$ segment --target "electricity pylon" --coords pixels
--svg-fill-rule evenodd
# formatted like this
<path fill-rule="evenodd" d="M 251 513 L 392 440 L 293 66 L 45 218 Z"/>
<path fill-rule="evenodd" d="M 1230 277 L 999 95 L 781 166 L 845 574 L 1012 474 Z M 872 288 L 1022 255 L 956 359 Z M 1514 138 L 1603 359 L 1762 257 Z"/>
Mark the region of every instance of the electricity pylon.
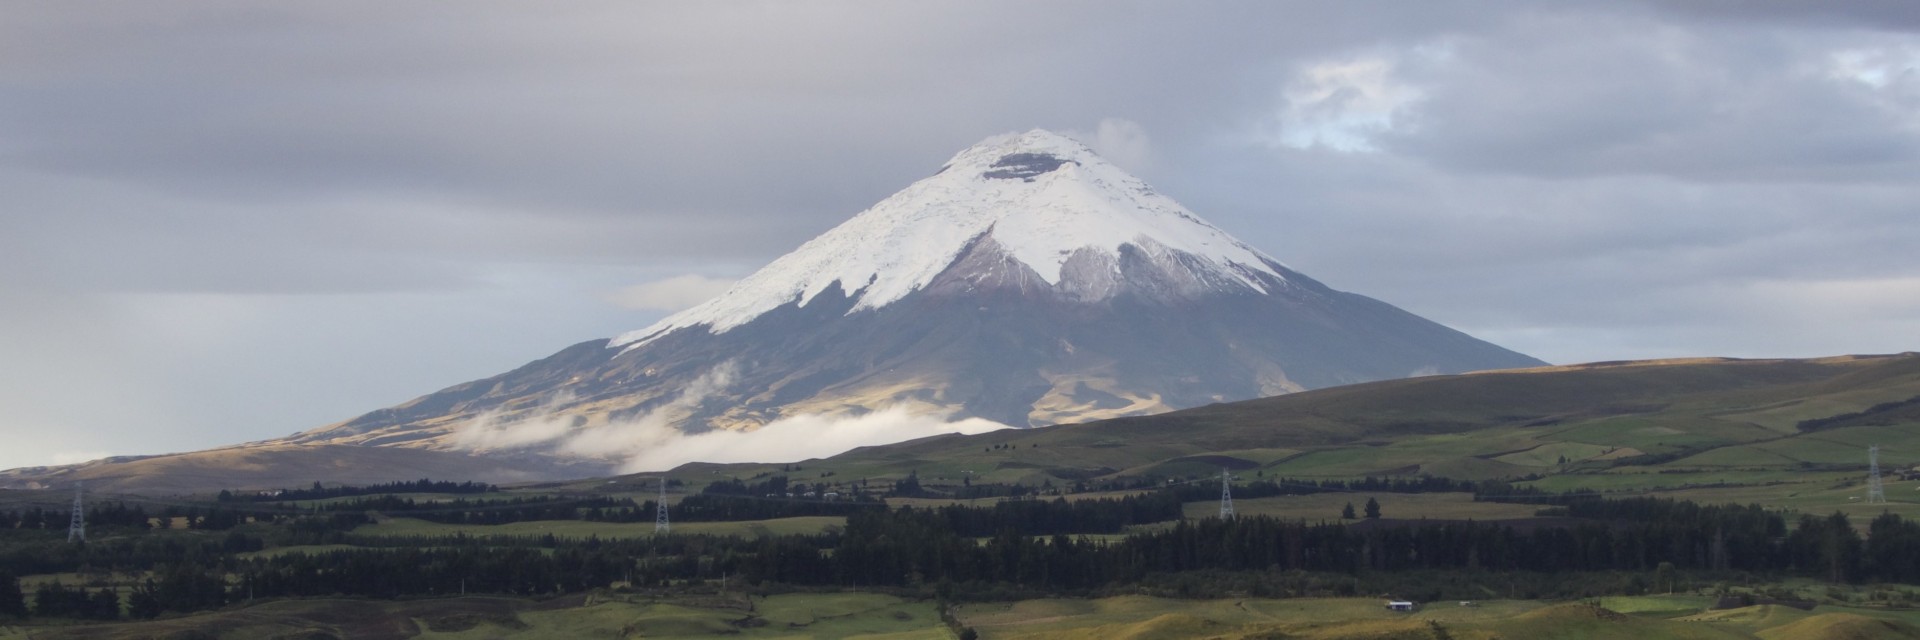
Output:
<path fill-rule="evenodd" d="M 1234 510 L 1230 490 L 1230 476 L 1228 470 L 1223 468 L 1222 473 L 1222 489 L 1220 509 L 1220 516 L 1223 520 L 1234 517 Z"/>
<path fill-rule="evenodd" d="M 85 542 L 85 513 L 83 501 L 83 485 L 76 481 L 75 490 L 75 495 L 72 508 L 68 540 L 70 542 Z"/>
<path fill-rule="evenodd" d="M 1870 473 L 1867 500 L 1868 504 L 1885 504 L 1886 500 L 1883 481 L 1877 459 L 1878 445 L 1870 445 L 1869 450 Z"/>
<path fill-rule="evenodd" d="M 663 476 L 660 480 L 660 491 L 657 505 L 656 528 L 655 530 L 656 534 L 664 534 L 670 532 L 670 525 L 667 505 L 665 501 L 667 479 Z"/>

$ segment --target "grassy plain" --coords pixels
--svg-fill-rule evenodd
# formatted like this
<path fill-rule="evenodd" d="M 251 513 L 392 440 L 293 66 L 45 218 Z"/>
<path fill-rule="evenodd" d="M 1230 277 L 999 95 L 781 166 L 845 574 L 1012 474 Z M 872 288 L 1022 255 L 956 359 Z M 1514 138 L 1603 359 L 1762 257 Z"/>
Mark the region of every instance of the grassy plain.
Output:
<path fill-rule="evenodd" d="M 274 547 L 257 551 L 241 553 L 237 556 L 244 559 L 267 558 L 272 558 L 290 554 L 302 554 L 315 555 L 338 551 L 360 549 L 364 547 L 344 544 L 327 544 L 323 545 L 301 545 Z"/>
<path fill-rule="evenodd" d="M 961 605 L 954 611 L 962 623 L 974 627 L 983 638 L 998 639 L 1054 638 L 1197 637 L 1216 635 L 1231 637 L 1268 630 L 1298 631 L 1352 625 L 1378 628 L 1396 626 L 1417 619 L 1411 615 L 1387 611 L 1381 599 L 1251 599 L 1191 601 L 1141 596 L 1126 596 L 1100 599 L 1049 599 Z M 1491 620 L 1514 615 L 1542 606 L 1532 602 L 1488 602 L 1479 607 L 1432 607 L 1432 611 L 1448 620 Z"/>
<path fill-rule="evenodd" d="M 1453 602 L 1423 603 L 1411 614 L 1386 610 L 1380 598 L 1183 600 L 1138 596 L 1079 599 L 1059 598 L 957 605 L 953 610 L 958 621 L 989 640 L 1199 638 L 1288 638 L 1306 640 L 1456 639 L 1683 640 L 1854 640 L 1920 638 L 1920 612 L 1826 605 L 1805 611 L 1770 604 L 1708 612 L 1709 598 L 1695 595 L 1604 598 L 1592 603 L 1491 600 L 1465 605 Z M 596 591 L 548 600 L 490 597 L 389 601 L 323 598 L 272 601 L 147 622 L 0 628 L 0 638 L 127 640 L 160 637 L 248 640 L 370 637 L 437 640 L 617 638 L 854 638 L 866 640 L 949 640 L 956 635 L 943 624 L 936 603 L 871 592 L 796 593 L 765 596 L 717 594 L 664 597 Z"/>
<path fill-rule="evenodd" d="M 753 612 L 746 611 L 744 605 L 716 607 L 714 602 L 674 603 L 616 596 L 582 607 L 524 612 L 517 617 L 524 628 L 509 624 L 497 624 L 458 632 L 421 634 L 421 638 L 465 639 L 508 638 L 671 637 L 682 638 L 879 638 L 940 640 L 952 637 L 931 603 L 911 602 L 883 594 L 788 594 L 755 599 Z"/>
<path fill-rule="evenodd" d="M 435 640 L 623 638 L 632 637 L 711 638 L 855 638 L 867 640 L 947 640 L 953 638 L 933 603 L 870 593 L 829 593 L 787 594 L 751 598 L 751 610 L 746 596 L 696 596 L 663 599 L 616 593 L 597 593 L 543 601 L 490 597 L 471 597 L 405 601 L 377 601 L 330 599 L 283 600 L 176 618 L 134 623 L 18 628 L 0 627 L 0 638 L 103 638 L 112 640 L 163 637 L 256 640 L 295 638 L 415 638 Z"/>
<path fill-rule="evenodd" d="M 1691 640 L 1777 638 L 1915 638 L 1909 613 L 1823 606 L 1811 612 L 1767 606 L 1703 613 L 1705 597 L 1663 596 L 1606 599 L 1601 605 L 1526 601 L 1483 601 L 1467 607 L 1453 602 L 1426 603 L 1413 613 L 1390 612 L 1374 598 L 1273 600 L 1253 599 L 1190 601 L 1130 596 L 1092 600 L 1055 599 L 961 605 L 957 617 L 988 639 L 1023 640 L 1047 638 L 1106 640 L 1125 638 L 1193 638 L 1406 639 L 1446 637 L 1460 639 L 1552 639 Z"/>

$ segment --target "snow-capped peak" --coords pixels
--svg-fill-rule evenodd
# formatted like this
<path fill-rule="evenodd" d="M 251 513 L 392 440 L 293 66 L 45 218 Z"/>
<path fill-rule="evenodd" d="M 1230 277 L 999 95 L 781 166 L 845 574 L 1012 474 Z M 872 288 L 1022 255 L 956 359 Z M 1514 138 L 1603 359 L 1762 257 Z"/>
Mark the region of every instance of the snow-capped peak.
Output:
<path fill-rule="evenodd" d="M 1098 155 L 1083 144 L 1053 132 L 1038 129 L 992 137 L 958 153 L 933 176 L 920 180 L 745 278 L 721 296 L 610 341 L 610 347 L 633 347 L 678 329 L 704 326 L 715 334 L 740 326 L 771 310 L 793 303 L 804 305 L 832 285 L 859 300 L 850 313 L 883 307 L 927 286 L 978 239 L 987 235 L 1004 253 L 1028 267 L 1049 285 L 1059 285 L 1067 259 L 1087 249 L 1117 258 L 1122 246 L 1131 244 L 1152 257 L 1173 257 L 1176 252 L 1198 260 L 1172 260 L 1187 269 L 1207 270 L 1205 281 L 1236 283 L 1263 293 L 1267 286 L 1256 273 L 1284 281 L 1271 258 L 1227 235 Z"/>

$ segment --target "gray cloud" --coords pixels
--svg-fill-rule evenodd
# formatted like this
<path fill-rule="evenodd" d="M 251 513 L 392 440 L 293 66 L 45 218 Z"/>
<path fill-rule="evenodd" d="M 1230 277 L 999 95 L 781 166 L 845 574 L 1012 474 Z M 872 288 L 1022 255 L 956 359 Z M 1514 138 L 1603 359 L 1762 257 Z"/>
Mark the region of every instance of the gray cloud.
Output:
<path fill-rule="evenodd" d="M 608 305 L 607 292 L 675 277 L 736 278 L 938 167 L 949 154 L 990 134 L 1039 126 L 1081 132 L 1189 208 L 1311 275 L 1555 361 L 1686 355 L 1801 355 L 1910 349 L 1920 318 L 1910 300 L 1920 229 L 1912 220 L 1920 129 L 1920 16 L 1910 3 L 1146 3 L 579 3 L 531 10 L 518 3 L 464 2 L 458 11 L 387 3 L 60 3 L 14 5 L 0 26 L 0 314 L 2 434 L 15 443 L 0 466 L 48 461 L 63 452 L 179 450 L 283 434 L 500 371 L 575 342 L 647 325 L 660 314 Z"/>
<path fill-rule="evenodd" d="M 1644 2 L 1650 8 L 1688 18 L 1701 18 L 1738 23 L 1774 24 L 1798 27 L 1857 27 L 1906 31 L 1920 31 L 1920 7 L 1901 0 L 1859 0 L 1842 3 L 1809 3 L 1790 0 L 1746 0 L 1672 3 L 1668 2 Z"/>
<path fill-rule="evenodd" d="M 685 274 L 674 277 L 627 286 L 607 294 L 605 299 L 619 306 L 634 309 L 674 312 L 694 306 L 723 294 L 734 284 L 735 280 L 722 278 L 714 278 L 696 274 Z"/>
<path fill-rule="evenodd" d="M 1871 87 L 1837 69 L 1835 57 L 1845 52 L 1898 46 L 1912 37 L 1867 36 L 1851 31 L 1815 34 L 1682 27 L 1641 16 L 1578 15 L 1526 16 L 1498 32 L 1449 40 L 1445 60 L 1415 69 L 1407 81 L 1430 89 L 1407 130 L 1390 133 L 1387 143 L 1395 151 L 1462 168 L 1557 176 L 1656 174 L 1699 180 L 1903 181 L 1914 174 L 1920 132 L 1913 114 L 1920 104 L 1920 77 L 1901 78 L 1889 87 Z"/>

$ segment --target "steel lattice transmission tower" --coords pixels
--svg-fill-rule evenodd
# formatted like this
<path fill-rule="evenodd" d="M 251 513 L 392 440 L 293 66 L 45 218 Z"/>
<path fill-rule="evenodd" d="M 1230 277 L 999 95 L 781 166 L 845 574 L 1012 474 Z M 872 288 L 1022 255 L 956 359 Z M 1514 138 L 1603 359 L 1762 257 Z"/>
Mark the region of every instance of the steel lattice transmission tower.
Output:
<path fill-rule="evenodd" d="M 1223 520 L 1234 517 L 1234 509 L 1230 492 L 1230 476 L 1228 470 L 1223 468 L 1222 473 L 1222 489 L 1220 509 L 1220 516 Z"/>
<path fill-rule="evenodd" d="M 661 534 L 668 533 L 670 529 L 668 510 L 665 500 L 667 479 L 663 476 L 660 480 L 660 491 L 657 505 L 656 528 L 656 534 Z"/>
<path fill-rule="evenodd" d="M 1884 485 L 1878 463 L 1878 445 L 1870 445 L 1869 450 L 1869 480 L 1867 502 L 1871 504 L 1883 504 L 1887 502 L 1884 491 Z"/>
<path fill-rule="evenodd" d="M 85 542 L 85 513 L 83 499 L 83 485 L 76 481 L 68 539 L 69 542 Z"/>

